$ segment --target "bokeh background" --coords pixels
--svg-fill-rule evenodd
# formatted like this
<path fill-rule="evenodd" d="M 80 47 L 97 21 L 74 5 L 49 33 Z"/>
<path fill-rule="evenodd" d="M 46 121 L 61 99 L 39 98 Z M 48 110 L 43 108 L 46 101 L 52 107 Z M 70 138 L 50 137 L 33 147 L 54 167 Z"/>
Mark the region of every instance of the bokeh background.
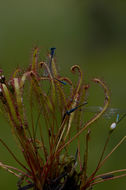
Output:
<path fill-rule="evenodd" d="M 31 63 L 32 53 L 32 49 L 37 45 L 40 49 L 40 59 L 44 60 L 45 59 L 50 47 L 56 47 L 56 58 L 59 69 L 62 74 L 69 76 L 69 69 L 74 64 L 79 64 L 83 70 L 86 82 L 90 81 L 94 77 L 100 77 L 106 82 L 111 91 L 111 106 L 126 109 L 126 103 L 125 99 L 126 95 L 126 32 L 126 1 L 122 0 L 72 0 L 21 0 L 0 0 L 0 66 L 3 70 L 5 75 L 8 77 L 12 74 L 13 70 L 18 67 L 25 68 Z M 112 121 L 105 118 L 97 122 L 97 128 L 93 131 L 90 146 L 89 172 L 96 166 L 97 160 L 107 134 L 106 127 L 110 125 Z M 126 168 L 126 143 L 123 143 L 107 162 L 101 171 L 110 171 L 114 169 Z M 5 120 L 0 116 L 0 135 L 12 150 L 16 152 L 17 156 L 22 158 L 11 135 L 9 126 Z M 0 168 L 0 189 L 12 190 L 16 190 L 17 178 Z M 105 182 L 94 187 L 94 190 L 114 189 L 115 190 L 126 189 L 126 178 Z M 112 148 L 126 133 L 126 119 L 120 123 L 119 129 L 114 133 L 108 148 L 108 153 Z M 90 100 L 88 105 L 96 105 L 103 102 L 102 92 L 94 84 L 89 93 Z M 9 165 L 17 166 L 9 154 L 1 144 L 0 146 L 0 160 Z M 74 149 L 73 154 L 76 153 Z"/>

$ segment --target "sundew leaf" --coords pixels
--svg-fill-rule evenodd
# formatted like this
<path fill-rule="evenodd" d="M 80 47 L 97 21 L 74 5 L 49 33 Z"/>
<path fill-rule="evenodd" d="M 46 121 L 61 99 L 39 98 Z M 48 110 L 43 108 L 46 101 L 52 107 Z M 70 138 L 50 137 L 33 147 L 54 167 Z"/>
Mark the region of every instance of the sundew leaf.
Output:
<path fill-rule="evenodd" d="M 8 105 L 10 116 L 12 116 L 12 118 L 16 124 L 16 126 L 18 126 L 19 128 L 20 124 L 20 123 L 17 117 L 16 111 L 13 100 L 12 99 L 9 91 L 6 85 L 5 84 L 1 84 L 4 95 Z"/>
<path fill-rule="evenodd" d="M 18 114 L 21 120 L 22 125 L 24 125 L 24 119 L 23 110 L 23 106 L 22 102 L 23 104 L 22 90 L 20 87 L 19 79 L 17 78 L 12 79 L 14 80 L 14 85 L 16 98 L 17 104 Z"/>
<path fill-rule="evenodd" d="M 40 89 L 40 85 L 39 82 L 36 76 L 32 73 L 31 73 L 30 77 L 31 75 L 31 85 L 33 85 L 33 88 L 36 94 L 39 99 L 39 101 L 43 103 L 46 102 L 46 103 L 51 111 L 53 111 L 53 107 L 51 102 L 48 96 L 44 93 L 43 92 L 41 88 Z"/>

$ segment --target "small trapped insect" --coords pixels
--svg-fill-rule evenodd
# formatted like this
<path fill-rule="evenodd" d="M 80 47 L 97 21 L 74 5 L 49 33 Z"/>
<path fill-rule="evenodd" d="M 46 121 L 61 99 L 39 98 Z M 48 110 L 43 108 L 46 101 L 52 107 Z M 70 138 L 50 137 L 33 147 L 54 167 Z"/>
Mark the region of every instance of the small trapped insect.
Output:
<path fill-rule="evenodd" d="M 68 116 L 73 112 L 79 108 L 87 104 L 87 102 L 84 102 L 84 103 L 75 107 L 70 110 L 66 111 L 63 117 L 63 121 L 65 118 L 67 114 Z"/>
<path fill-rule="evenodd" d="M 48 57 L 46 58 L 45 62 L 48 66 L 51 73 L 52 74 L 53 73 L 52 70 L 52 59 L 54 58 L 55 50 L 57 48 L 53 47 L 51 49 L 50 47 L 50 52 Z M 46 77 L 48 76 L 48 72 L 46 70 L 43 72 L 43 76 Z"/>
<path fill-rule="evenodd" d="M 57 48 L 53 47 L 51 49 L 50 47 L 50 51 L 51 59 L 50 57 L 49 67 L 52 74 L 52 60 L 54 56 L 55 50 Z"/>
<path fill-rule="evenodd" d="M 56 80 L 61 83 L 61 84 L 66 85 L 67 83 L 56 78 L 53 78 Z"/>
<path fill-rule="evenodd" d="M 111 117 L 117 114 L 126 114 L 126 109 L 113 108 L 109 107 L 104 114 L 103 114 L 105 118 L 109 119 L 113 118 Z M 87 106 L 89 107 L 85 107 L 84 112 L 98 113 L 98 112 L 102 111 L 103 108 L 100 106 Z"/>
<path fill-rule="evenodd" d="M 31 188 L 35 186 L 34 185 L 32 182 L 28 181 L 30 183 L 22 187 L 22 186 L 24 182 L 26 178 L 27 180 L 27 176 L 23 175 L 20 176 L 22 177 L 18 180 L 17 184 L 18 190 L 26 190 Z"/>
<path fill-rule="evenodd" d="M 110 129 L 111 131 L 115 129 L 118 123 L 120 123 L 126 115 L 126 112 L 125 115 L 124 113 L 120 119 L 119 118 L 119 114 L 117 114 L 116 121 L 111 124 Z"/>
<path fill-rule="evenodd" d="M 100 178 L 105 179 L 113 178 L 114 176 L 115 175 L 107 174 L 109 175 L 100 176 Z"/>
<path fill-rule="evenodd" d="M 34 187 L 34 184 L 32 183 L 27 185 L 26 185 L 22 187 L 19 187 L 18 190 L 26 190 L 30 189 Z"/>
<path fill-rule="evenodd" d="M 51 52 L 50 50 L 51 60 L 53 58 L 56 48 L 54 47 L 50 48 Z"/>

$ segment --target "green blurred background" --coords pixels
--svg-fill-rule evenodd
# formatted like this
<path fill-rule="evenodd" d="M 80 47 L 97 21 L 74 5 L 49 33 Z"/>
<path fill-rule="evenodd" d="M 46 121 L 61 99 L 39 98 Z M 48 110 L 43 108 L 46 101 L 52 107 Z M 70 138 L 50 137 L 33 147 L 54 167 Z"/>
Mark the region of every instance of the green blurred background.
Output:
<path fill-rule="evenodd" d="M 56 60 L 61 74 L 69 76 L 69 69 L 74 64 L 79 64 L 83 70 L 86 82 L 95 77 L 101 77 L 107 84 L 111 91 L 111 106 L 125 109 L 126 105 L 125 101 L 126 93 L 125 85 L 126 79 L 126 52 L 126 1 L 122 0 L 115 1 L 111 0 L 35 0 L 24 0 L 20 1 L 16 0 L 0 0 L 0 66 L 3 70 L 5 75 L 9 77 L 12 73 L 14 69 L 20 66 L 22 68 L 27 67 L 31 63 L 32 49 L 37 45 L 40 49 L 40 59 L 45 59 L 45 58 L 50 47 L 55 46 L 56 48 Z M 103 146 L 104 140 L 106 138 L 105 134 L 107 134 L 106 128 L 112 121 L 104 119 L 97 122 L 98 127 L 93 131 L 90 146 L 90 162 L 89 169 L 94 168 L 97 162 L 99 154 Z M 106 172 L 115 169 L 126 168 L 125 159 L 126 161 L 126 143 L 123 143 L 119 149 L 115 152 L 105 165 L 102 171 Z M 13 151 L 17 152 L 19 158 L 21 156 L 11 135 L 10 129 L 7 123 L 0 117 L 1 128 L 0 132 L 1 136 Z M 16 186 L 17 178 L 0 169 L 0 189 L 11 190 L 9 189 L 17 190 Z M 123 178 L 97 185 L 93 190 L 103 190 L 107 188 L 116 190 L 125 189 L 126 187 L 126 178 Z M 101 92 L 94 84 L 89 93 L 90 100 L 88 105 L 97 105 L 97 103 L 101 103 L 103 99 L 100 94 Z M 122 121 L 121 126 L 113 135 L 108 151 L 126 134 L 125 125 L 125 121 Z M 9 165 L 17 166 L 9 154 L 4 147 L 0 145 L 0 160 Z"/>

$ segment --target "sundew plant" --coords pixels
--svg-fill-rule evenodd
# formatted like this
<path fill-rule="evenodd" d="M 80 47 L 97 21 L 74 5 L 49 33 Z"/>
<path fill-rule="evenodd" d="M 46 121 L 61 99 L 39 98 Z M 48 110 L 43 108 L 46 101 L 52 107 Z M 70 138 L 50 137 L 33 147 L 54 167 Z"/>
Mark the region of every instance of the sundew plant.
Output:
<path fill-rule="evenodd" d="M 21 161 L 3 140 L 0 137 L 0 142 L 7 150 L 13 158 L 19 165 L 19 169 L 1 162 L 0 163 L 1 167 L 17 177 L 17 190 L 24 190 L 30 189 L 39 190 L 91 190 L 97 184 L 109 180 L 113 180 L 121 177 L 126 176 L 126 169 L 110 171 L 108 173 L 96 174 L 112 154 L 120 145 L 125 139 L 125 135 L 107 155 L 106 153 L 106 149 L 111 136 L 116 127 L 125 115 L 124 114 L 121 119 L 117 114 L 117 119 L 108 129 L 108 133 L 106 136 L 106 141 L 104 142 L 102 151 L 95 169 L 91 173 L 88 172 L 89 151 L 90 147 L 89 144 L 92 128 L 92 124 L 96 122 L 106 111 L 110 102 L 110 96 L 108 88 L 104 82 L 98 78 L 94 78 L 93 81 L 97 85 L 104 90 L 104 101 L 101 110 L 88 120 L 85 120 L 84 115 L 84 110 L 88 103 L 87 94 L 89 87 L 84 80 L 82 70 L 78 65 L 74 65 L 70 68 L 73 75 L 78 75 L 78 81 L 74 83 L 70 78 L 64 76 L 60 76 L 54 58 L 55 48 L 51 48 L 50 52 L 48 55 L 48 61 L 38 61 L 38 48 L 35 48 L 33 54 L 31 65 L 25 70 L 17 69 L 10 78 L 8 81 L 1 71 L 0 82 L 0 112 L 5 116 L 9 123 L 13 137 L 15 135 L 16 142 L 24 158 L 25 162 L 22 163 Z M 71 153 L 71 145 L 73 141 L 76 146 L 72 156 Z M 84 144 L 80 143 L 80 134 L 83 139 Z M 82 145 L 84 148 L 84 152 L 79 151 Z"/>

